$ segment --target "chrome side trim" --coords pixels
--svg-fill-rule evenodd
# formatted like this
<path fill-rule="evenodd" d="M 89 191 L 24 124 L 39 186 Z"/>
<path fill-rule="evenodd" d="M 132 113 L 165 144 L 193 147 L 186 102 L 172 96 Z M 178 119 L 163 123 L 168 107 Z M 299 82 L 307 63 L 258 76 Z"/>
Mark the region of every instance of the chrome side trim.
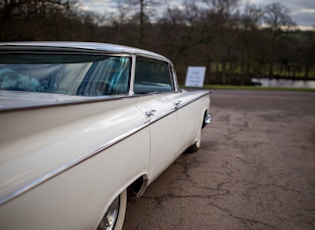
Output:
<path fill-rule="evenodd" d="M 204 93 L 198 97 L 197 97 L 193 100 L 189 101 L 185 103 L 181 103 L 178 105 L 175 104 L 176 109 L 180 109 L 198 100 L 201 98 L 210 94 L 210 92 L 206 92 Z"/>
<path fill-rule="evenodd" d="M 133 134 L 138 132 L 147 127 L 150 124 L 144 124 L 140 126 L 111 140 L 108 142 L 101 145 L 87 153 L 82 155 L 81 156 L 54 170 L 26 185 L 7 195 L 0 198 L 0 205 L 1 205 L 17 197 L 39 185 L 49 180 L 67 170 L 75 166 L 96 155 L 108 148 L 121 141 L 125 139 Z"/>
<path fill-rule="evenodd" d="M 142 130 L 147 127 L 151 124 L 156 122 L 161 119 L 175 112 L 175 108 L 157 117 L 153 117 L 150 121 L 145 123 L 140 126 L 113 139 L 104 144 L 99 146 L 93 150 L 84 154 L 77 158 L 60 167 L 41 177 L 9 194 L 0 198 L 0 205 L 1 205 L 28 191 L 41 184 L 49 180 L 67 170 L 79 164 L 100 153 L 110 147 L 116 144 L 134 134 Z"/>
<path fill-rule="evenodd" d="M 93 150 L 84 154 L 79 157 L 56 169 L 47 174 L 20 188 L 15 191 L 8 194 L 0 198 L 0 205 L 1 205 L 15 198 L 45 182 L 49 180 L 67 170 L 79 164 L 100 153 L 110 147 L 116 144 L 130 136 L 142 130 L 150 125 L 167 116 L 175 112 L 179 109 L 186 106 L 199 99 L 209 94 L 209 92 L 207 92 L 193 100 L 181 105 L 178 109 L 175 107 L 169 111 L 164 113 L 159 116 L 155 117 L 153 116 L 151 120 L 143 124 L 138 127 L 115 138 L 99 146 Z M 131 98 L 128 95 L 127 98 Z M 132 97 L 137 97 L 136 95 Z M 96 101 L 101 101 L 100 99 Z M 69 105 L 68 103 L 64 105 Z M 77 104 L 78 102 L 74 103 Z"/>

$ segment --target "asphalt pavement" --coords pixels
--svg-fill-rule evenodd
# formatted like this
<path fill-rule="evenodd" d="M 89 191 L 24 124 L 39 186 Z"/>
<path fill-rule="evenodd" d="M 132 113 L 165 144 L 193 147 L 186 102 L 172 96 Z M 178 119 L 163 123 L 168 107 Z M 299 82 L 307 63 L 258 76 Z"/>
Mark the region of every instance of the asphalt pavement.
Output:
<path fill-rule="evenodd" d="M 169 230 L 176 229 L 184 230 L 259 229 L 308 230 L 315 229 L 315 93 L 309 92 L 263 91 L 236 91 L 213 90 L 211 94 L 211 112 L 213 116 L 213 122 L 202 130 L 202 142 L 200 150 L 193 154 L 182 154 L 157 180 L 153 182 L 141 198 L 128 203 L 124 230 Z"/>

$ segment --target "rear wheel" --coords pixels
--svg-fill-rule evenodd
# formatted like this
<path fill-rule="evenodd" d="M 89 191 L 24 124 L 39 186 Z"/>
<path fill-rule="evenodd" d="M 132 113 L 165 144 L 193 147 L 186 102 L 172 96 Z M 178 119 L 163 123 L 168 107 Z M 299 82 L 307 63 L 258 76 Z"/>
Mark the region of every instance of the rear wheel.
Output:
<path fill-rule="evenodd" d="M 195 141 L 186 151 L 189 153 L 193 153 L 198 151 L 200 147 L 201 141 L 201 128 L 198 135 L 198 136 Z"/>
<path fill-rule="evenodd" d="M 98 227 L 98 230 L 121 230 L 123 226 L 125 216 L 127 201 L 127 190 L 124 190 L 112 203 L 109 207 L 104 216 L 101 222 Z"/>

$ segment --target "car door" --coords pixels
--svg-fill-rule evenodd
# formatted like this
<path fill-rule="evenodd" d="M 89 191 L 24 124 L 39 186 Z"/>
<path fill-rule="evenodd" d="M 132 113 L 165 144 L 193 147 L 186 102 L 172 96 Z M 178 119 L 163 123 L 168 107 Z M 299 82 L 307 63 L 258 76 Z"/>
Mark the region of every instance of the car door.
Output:
<path fill-rule="evenodd" d="M 150 131 L 151 148 L 149 179 L 154 179 L 167 167 L 174 161 L 177 144 L 177 119 L 174 104 L 164 96 L 172 93 L 174 90 L 174 85 L 168 70 L 168 64 L 169 63 L 146 58 L 138 57 L 136 64 L 134 87 L 134 91 L 135 95 L 142 95 L 138 100 L 137 105 L 140 111 L 146 116 Z"/>
<path fill-rule="evenodd" d="M 178 140 L 178 144 L 176 147 L 176 156 L 177 156 L 187 149 L 191 145 L 192 145 L 196 138 L 200 138 L 200 132 L 202 124 L 202 119 L 203 117 L 201 113 L 200 106 L 196 101 L 200 95 L 196 92 L 188 92 L 184 90 L 178 90 L 178 92 L 171 94 L 166 95 L 166 98 L 171 101 L 174 106 L 176 107 L 177 121 L 178 126 L 177 130 Z M 175 80 L 176 78 L 176 74 L 174 68 L 170 65 L 170 72 Z"/>

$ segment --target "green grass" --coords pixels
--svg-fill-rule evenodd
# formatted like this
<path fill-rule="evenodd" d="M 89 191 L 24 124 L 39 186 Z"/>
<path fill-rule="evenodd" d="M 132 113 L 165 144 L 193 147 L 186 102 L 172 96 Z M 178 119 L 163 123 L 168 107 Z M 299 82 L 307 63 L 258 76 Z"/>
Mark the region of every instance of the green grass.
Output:
<path fill-rule="evenodd" d="M 199 89 L 210 89 L 229 90 L 254 90 L 277 91 L 294 91 L 311 92 L 315 92 L 315 89 L 309 88 L 293 88 L 275 87 L 268 87 L 250 86 L 244 86 L 226 85 L 204 85 L 204 87 Z"/>

